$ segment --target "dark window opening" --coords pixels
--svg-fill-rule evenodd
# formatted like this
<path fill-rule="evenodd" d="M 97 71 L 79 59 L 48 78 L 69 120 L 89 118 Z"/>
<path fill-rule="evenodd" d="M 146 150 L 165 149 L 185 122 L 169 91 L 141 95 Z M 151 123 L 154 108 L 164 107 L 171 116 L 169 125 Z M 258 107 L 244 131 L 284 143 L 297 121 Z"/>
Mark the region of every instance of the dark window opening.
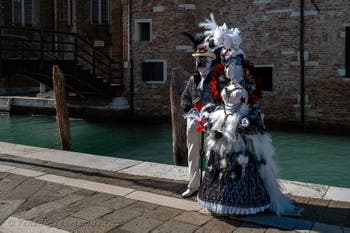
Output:
<path fill-rule="evenodd" d="M 272 91 L 273 89 L 273 67 L 255 67 L 256 72 L 257 76 L 261 78 L 263 90 L 266 91 Z"/>
<path fill-rule="evenodd" d="M 33 13 L 34 9 L 34 1 L 32 0 L 13 0 L 12 3 L 13 23 L 13 25 L 18 26 L 34 27 L 34 17 Z"/>
<path fill-rule="evenodd" d="M 73 25 L 74 10 L 73 5 L 74 7 L 73 0 L 68 0 L 67 4 L 68 8 L 67 10 L 68 14 L 68 21 L 67 23 L 69 26 Z"/>
<path fill-rule="evenodd" d="M 108 24 L 109 22 L 109 0 L 91 0 L 91 22 L 94 24 Z"/>
<path fill-rule="evenodd" d="M 150 23 L 146 22 L 144 23 L 138 23 L 139 29 L 139 40 L 142 41 L 150 41 Z"/>
<path fill-rule="evenodd" d="M 345 54 L 345 65 L 346 73 L 346 77 L 350 78 L 350 27 L 346 27 L 346 40 L 345 51 L 346 49 Z"/>
<path fill-rule="evenodd" d="M 148 81 L 163 82 L 164 80 L 164 63 L 162 62 L 143 62 L 142 65 L 142 80 L 146 82 Z"/>

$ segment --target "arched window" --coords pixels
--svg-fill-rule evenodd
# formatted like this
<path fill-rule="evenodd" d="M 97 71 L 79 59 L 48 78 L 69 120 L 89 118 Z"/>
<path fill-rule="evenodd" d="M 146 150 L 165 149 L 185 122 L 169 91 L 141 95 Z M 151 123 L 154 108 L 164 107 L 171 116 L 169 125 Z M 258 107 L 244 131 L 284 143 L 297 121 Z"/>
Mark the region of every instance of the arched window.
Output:
<path fill-rule="evenodd" d="M 12 0 L 12 17 L 13 25 L 18 26 L 22 26 L 33 27 L 34 25 L 34 0 Z"/>

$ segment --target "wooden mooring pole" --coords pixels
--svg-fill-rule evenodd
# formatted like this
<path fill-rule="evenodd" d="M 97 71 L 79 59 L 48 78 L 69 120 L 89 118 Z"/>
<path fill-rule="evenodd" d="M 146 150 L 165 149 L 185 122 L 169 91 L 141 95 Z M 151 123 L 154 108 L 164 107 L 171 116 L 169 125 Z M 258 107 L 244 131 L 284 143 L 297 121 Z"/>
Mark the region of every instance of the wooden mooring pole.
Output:
<path fill-rule="evenodd" d="M 56 111 L 56 115 L 58 126 L 60 137 L 61 145 L 61 149 L 70 151 L 72 149 L 71 140 L 69 121 L 68 110 L 66 98 L 66 94 L 65 79 L 63 74 L 58 65 L 54 65 L 53 68 L 53 83 L 55 99 Z"/>
<path fill-rule="evenodd" d="M 176 165 L 187 166 L 187 154 L 186 133 L 186 122 L 183 116 L 183 111 L 180 105 L 181 99 L 181 95 L 185 88 L 185 81 L 189 76 L 189 74 L 182 70 L 178 69 L 174 69 L 173 74 L 171 78 L 170 89 L 171 115 L 172 123 L 172 128 L 173 150 L 173 163 Z"/>

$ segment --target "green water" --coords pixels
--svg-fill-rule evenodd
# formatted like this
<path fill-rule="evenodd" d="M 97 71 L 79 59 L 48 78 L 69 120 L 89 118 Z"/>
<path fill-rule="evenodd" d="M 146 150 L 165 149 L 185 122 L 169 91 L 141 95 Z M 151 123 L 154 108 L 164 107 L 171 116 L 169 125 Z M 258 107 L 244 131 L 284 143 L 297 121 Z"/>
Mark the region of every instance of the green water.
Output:
<path fill-rule="evenodd" d="M 277 159 L 281 170 L 281 178 L 313 183 L 317 183 L 350 188 L 350 177 L 348 173 L 350 165 L 350 137 L 312 134 L 278 132 L 271 132 L 273 143 L 276 148 Z M 74 119 L 70 121 L 73 147 L 73 151 L 109 156 L 156 162 L 170 164 L 172 163 L 172 153 L 171 126 L 168 124 L 117 124 L 113 125 Z M 10 115 L 5 114 L 0 116 L 0 141 L 50 148 L 59 149 L 59 140 L 56 122 L 54 117 L 46 116 L 26 116 Z"/>

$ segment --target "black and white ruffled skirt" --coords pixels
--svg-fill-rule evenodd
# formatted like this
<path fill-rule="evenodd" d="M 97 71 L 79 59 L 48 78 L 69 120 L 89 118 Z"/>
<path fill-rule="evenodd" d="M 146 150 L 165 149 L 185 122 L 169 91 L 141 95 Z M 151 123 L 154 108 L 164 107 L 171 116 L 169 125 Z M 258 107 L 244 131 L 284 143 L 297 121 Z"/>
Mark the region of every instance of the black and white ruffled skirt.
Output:
<path fill-rule="evenodd" d="M 197 197 L 199 204 L 210 211 L 220 215 L 243 215 L 256 214 L 270 208 L 270 197 L 259 174 L 259 169 L 261 162 L 257 160 L 255 156 L 247 152 L 241 153 L 232 153 L 224 158 L 215 152 L 211 150 L 207 166 L 206 172 Z"/>

